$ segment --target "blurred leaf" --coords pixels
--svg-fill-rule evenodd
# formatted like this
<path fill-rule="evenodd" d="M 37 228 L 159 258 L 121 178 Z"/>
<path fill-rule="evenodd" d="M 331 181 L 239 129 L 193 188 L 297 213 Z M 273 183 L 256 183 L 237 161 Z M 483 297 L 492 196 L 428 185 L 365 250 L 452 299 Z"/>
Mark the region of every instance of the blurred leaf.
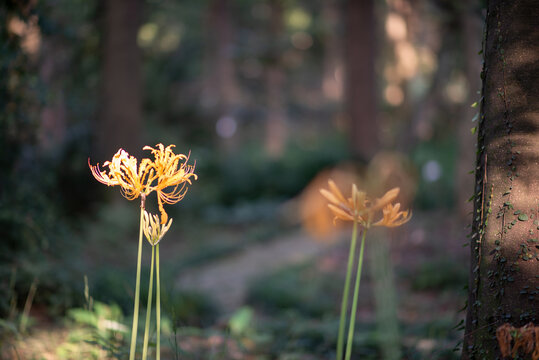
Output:
<path fill-rule="evenodd" d="M 248 331 L 252 330 L 252 323 L 254 315 L 252 308 L 248 307 L 242 307 L 232 314 L 229 320 L 229 327 L 232 334 L 239 337 L 245 335 Z"/>

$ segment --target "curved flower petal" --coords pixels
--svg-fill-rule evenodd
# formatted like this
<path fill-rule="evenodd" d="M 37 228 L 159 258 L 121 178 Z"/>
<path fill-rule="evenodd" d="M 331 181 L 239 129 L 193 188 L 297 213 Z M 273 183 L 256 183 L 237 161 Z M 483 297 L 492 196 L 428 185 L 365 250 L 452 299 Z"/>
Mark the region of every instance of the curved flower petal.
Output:
<path fill-rule="evenodd" d="M 164 209 L 164 203 L 170 204 L 174 204 L 183 199 L 188 189 L 187 184 L 192 185 L 192 179 L 196 180 L 199 177 L 194 173 L 195 165 L 187 165 L 190 155 L 178 154 L 174 154 L 172 148 L 176 145 L 170 145 L 166 148 L 161 144 L 157 144 L 155 148 L 146 145 L 143 150 L 150 150 L 154 156 L 153 166 L 152 173 L 148 177 L 152 179 L 151 181 L 157 180 L 156 184 L 151 186 L 150 192 L 154 190 L 157 192 L 159 209 L 161 213 L 161 224 L 166 223 L 168 216 Z"/>
<path fill-rule="evenodd" d="M 372 210 L 375 211 L 381 209 L 389 203 L 396 199 L 400 191 L 400 188 L 396 187 L 388 191 L 380 198 L 375 200 L 373 207 L 372 205 Z"/>
<path fill-rule="evenodd" d="M 379 226 L 394 227 L 399 226 L 410 220 L 411 216 L 411 212 L 407 211 L 400 211 L 400 204 L 391 205 L 391 202 L 398 196 L 400 189 L 397 187 L 386 192 L 382 197 L 377 199 L 373 202 L 368 199 L 367 195 L 364 191 L 360 191 L 354 183 L 352 186 L 352 196 L 346 199 L 333 181 L 328 180 L 329 190 L 324 189 L 320 189 L 321 194 L 330 202 L 328 206 L 335 216 L 334 221 L 338 219 L 346 221 L 356 221 L 364 228 L 368 229 L 372 226 Z M 373 218 L 382 208 L 382 218 L 373 224 Z"/>
<path fill-rule="evenodd" d="M 341 202 L 334 194 L 329 191 L 325 189 L 320 189 L 320 193 L 329 201 L 334 204 L 340 204 Z"/>
<path fill-rule="evenodd" d="M 328 206 L 333 213 L 334 213 L 335 217 L 334 222 L 336 219 L 340 219 L 346 221 L 352 221 L 355 219 L 354 218 L 350 213 L 345 211 L 338 207 L 332 204 L 328 204 Z"/>
<path fill-rule="evenodd" d="M 339 189 L 333 180 L 330 179 L 328 182 L 329 187 L 331 191 L 337 198 L 341 203 L 346 203 L 347 201 L 344 197 Z"/>
<path fill-rule="evenodd" d="M 413 214 L 408 210 L 404 211 L 399 211 L 400 207 L 400 203 L 398 203 L 394 205 L 392 204 L 388 204 L 384 207 L 383 212 L 383 218 L 377 222 L 372 225 L 375 226 L 383 226 L 393 228 L 391 227 L 396 227 L 402 225 L 410 220 Z"/>
<path fill-rule="evenodd" d="M 102 165 L 108 168 L 108 174 L 99 169 L 99 164 L 96 166 L 92 166 L 89 161 L 89 166 L 94 177 L 100 182 L 109 186 L 120 185 L 122 195 L 130 201 L 140 196 L 141 193 L 148 193 L 149 180 L 150 174 L 153 174 L 153 166 L 149 160 L 143 161 L 137 170 L 137 160 L 134 156 L 130 156 L 125 150 L 119 149 L 113 157 L 111 161 L 107 161 Z"/>
<path fill-rule="evenodd" d="M 92 174 L 96 180 L 106 185 L 111 186 L 119 185 L 119 184 L 118 180 L 114 178 L 110 178 L 106 173 L 107 172 L 102 172 L 99 168 L 99 163 L 95 166 L 91 165 L 90 163 L 90 159 L 88 159 L 88 164 L 90 168 Z"/>

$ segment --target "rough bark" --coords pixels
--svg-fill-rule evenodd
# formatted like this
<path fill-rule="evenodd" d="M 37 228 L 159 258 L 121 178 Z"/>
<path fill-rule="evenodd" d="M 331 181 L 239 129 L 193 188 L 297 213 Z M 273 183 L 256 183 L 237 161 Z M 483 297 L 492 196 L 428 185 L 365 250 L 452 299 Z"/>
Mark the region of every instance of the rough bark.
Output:
<path fill-rule="evenodd" d="M 459 217 L 463 223 L 469 223 L 468 217 L 473 208 L 473 204 L 467 201 L 473 188 L 474 179 L 468 172 L 474 168 L 474 152 L 475 140 L 470 132 L 470 128 L 476 123 L 471 121 L 480 109 L 471 107 L 469 102 L 465 102 L 460 110 L 461 117 L 458 121 L 458 159 L 456 173 L 457 203 L 458 213 Z M 460 37 L 464 59 L 464 69 L 467 81 L 469 98 L 470 103 L 479 99 L 477 93 L 481 85 L 480 79 L 481 65 L 481 58 L 478 54 L 481 45 L 483 25 L 478 11 L 479 1 L 476 0 L 467 2 L 461 7 L 458 16 L 461 30 Z"/>
<path fill-rule="evenodd" d="M 364 0 L 360 1 L 348 0 L 346 4 L 345 64 L 346 68 L 345 93 L 346 111 L 349 123 L 350 146 L 356 157 L 365 161 L 369 160 L 375 153 L 379 144 L 378 129 L 376 118 L 377 98 L 376 94 L 374 61 L 375 53 L 374 0 Z"/>
<path fill-rule="evenodd" d="M 501 358 L 495 337 L 495 329 L 506 322 L 518 328 L 530 321 L 538 325 L 539 253 L 539 216 L 539 86 L 539 2 L 532 0 L 489 0 L 487 7 L 486 41 L 484 46 L 483 93 L 478 131 L 478 148 L 471 246 L 472 261 L 470 277 L 468 307 L 463 352 L 463 359 L 490 359 Z"/>
<path fill-rule="evenodd" d="M 143 3 L 142 0 L 116 0 L 114 1 L 103 1 L 104 11 L 103 52 L 102 92 L 100 112 L 95 135 L 97 148 L 96 155 L 101 159 L 111 158 L 114 153 L 121 147 L 134 154 L 141 153 L 142 108 L 141 65 L 141 54 L 137 42 L 137 36 L 141 21 Z"/>

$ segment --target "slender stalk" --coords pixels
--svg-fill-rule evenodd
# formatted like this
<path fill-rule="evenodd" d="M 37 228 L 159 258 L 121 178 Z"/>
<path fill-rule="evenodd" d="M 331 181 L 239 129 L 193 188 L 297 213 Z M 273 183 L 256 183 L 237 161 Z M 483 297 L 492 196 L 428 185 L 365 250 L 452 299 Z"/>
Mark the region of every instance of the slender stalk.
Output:
<path fill-rule="evenodd" d="M 142 255 L 143 224 L 144 200 L 144 195 L 141 200 L 140 223 L 139 237 L 138 252 L 137 263 L 136 284 L 135 291 L 134 308 L 132 330 L 131 338 L 130 353 L 129 360 L 134 360 L 136 351 L 136 343 L 138 324 L 139 308 L 140 286 L 141 261 Z"/>
<path fill-rule="evenodd" d="M 161 315 L 160 298 L 160 275 L 159 268 L 160 270 L 159 259 L 159 243 L 157 243 L 156 248 L 156 318 L 157 326 L 156 349 L 156 360 L 160 360 L 160 319 Z"/>
<path fill-rule="evenodd" d="M 350 360 L 353 342 L 354 326 L 355 326 L 357 305 L 359 289 L 361 274 L 363 258 L 366 233 L 366 228 L 363 232 L 362 237 L 360 249 L 359 262 L 358 264 L 354 290 L 352 307 L 351 309 L 350 320 L 345 358 L 345 360 Z"/>
<path fill-rule="evenodd" d="M 21 316 L 19 327 L 20 332 L 23 333 L 27 330 L 26 329 L 28 323 L 29 315 L 37 288 L 37 278 L 34 278 L 34 279 L 30 287 L 28 295 L 25 303 L 23 312 Z"/>
<path fill-rule="evenodd" d="M 355 251 L 357 239 L 357 223 L 358 222 L 354 221 L 353 229 L 350 247 L 349 252 L 348 262 L 344 288 L 342 300 L 338 335 L 337 348 L 336 360 L 342 360 L 343 356 L 344 340 L 345 316 L 347 311 L 347 307 L 351 277 L 355 255 Z"/>
<path fill-rule="evenodd" d="M 155 256 L 155 246 L 152 246 L 151 264 L 149 284 L 148 293 L 147 310 L 145 326 L 143 345 L 143 349 L 142 360 L 147 360 L 147 355 L 149 336 L 149 328 L 151 320 L 152 305 L 153 283 L 154 262 Z"/>

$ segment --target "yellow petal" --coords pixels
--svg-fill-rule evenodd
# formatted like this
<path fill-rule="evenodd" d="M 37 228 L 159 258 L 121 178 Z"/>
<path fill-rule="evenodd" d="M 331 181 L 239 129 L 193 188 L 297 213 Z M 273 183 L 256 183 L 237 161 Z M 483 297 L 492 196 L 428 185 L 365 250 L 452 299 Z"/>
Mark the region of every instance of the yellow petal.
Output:
<path fill-rule="evenodd" d="M 390 190 L 384 194 L 382 198 L 376 199 L 376 200 L 372 208 L 372 212 L 380 209 L 395 199 L 398 195 L 401 189 L 397 187 Z"/>
<path fill-rule="evenodd" d="M 320 189 L 321 194 L 328 200 L 333 203 L 337 205 L 340 203 L 339 199 L 332 193 L 325 189 Z"/>
<path fill-rule="evenodd" d="M 346 203 L 347 202 L 345 198 L 333 180 L 329 179 L 331 180 L 328 180 L 328 184 L 332 193 L 339 199 L 339 202 L 344 203 Z"/>
<path fill-rule="evenodd" d="M 351 215 L 340 208 L 332 204 L 328 204 L 328 206 L 337 218 L 338 218 L 345 221 L 353 221 L 354 219 Z"/>

